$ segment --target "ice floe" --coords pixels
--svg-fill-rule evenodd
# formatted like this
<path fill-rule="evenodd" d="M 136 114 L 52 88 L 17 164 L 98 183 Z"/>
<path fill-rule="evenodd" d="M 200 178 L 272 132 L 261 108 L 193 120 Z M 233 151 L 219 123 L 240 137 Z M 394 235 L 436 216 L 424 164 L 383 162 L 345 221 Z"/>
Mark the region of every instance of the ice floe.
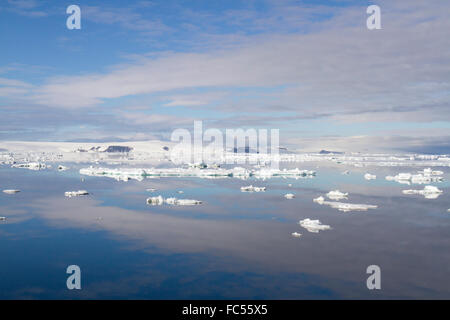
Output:
<path fill-rule="evenodd" d="M 364 176 L 365 179 L 368 180 L 372 180 L 376 179 L 376 175 L 370 174 L 371 173 L 366 173 Z"/>
<path fill-rule="evenodd" d="M 305 219 L 300 221 L 299 220 L 299 224 L 308 231 L 314 233 L 318 233 L 319 231 L 328 230 L 332 228 L 328 225 L 325 225 L 321 224 L 320 220 L 312 220 L 308 218 Z"/>
<path fill-rule="evenodd" d="M 333 200 L 336 200 L 347 199 L 348 195 L 348 193 L 344 193 L 338 190 L 334 190 L 329 192 L 325 195 L 330 199 Z"/>
<path fill-rule="evenodd" d="M 47 165 L 43 163 L 35 162 L 31 162 L 27 163 L 14 164 L 10 167 L 17 168 L 25 168 L 31 170 L 37 170 L 46 169 L 47 167 Z"/>
<path fill-rule="evenodd" d="M 295 198 L 295 195 L 291 193 L 288 193 L 283 196 L 287 199 L 291 199 Z"/>
<path fill-rule="evenodd" d="M 77 191 L 71 191 L 65 192 L 65 196 L 68 197 L 73 197 L 86 195 L 90 194 L 85 190 L 79 190 Z"/>
<path fill-rule="evenodd" d="M 147 198 L 147 204 L 152 205 L 161 205 L 165 203 L 171 205 L 182 205 L 186 206 L 191 205 L 197 205 L 202 204 L 202 201 L 198 200 L 188 199 L 179 199 L 172 197 L 164 199 L 161 195 L 158 195 L 160 196 Z"/>
<path fill-rule="evenodd" d="M 403 190 L 402 192 L 403 194 L 412 195 L 416 194 L 421 195 L 422 195 L 427 199 L 437 199 L 443 192 L 443 191 L 434 186 L 433 186 L 427 185 L 429 186 L 425 186 L 423 190 L 413 190 L 415 189 Z"/>
<path fill-rule="evenodd" d="M 346 212 L 353 211 L 366 211 L 369 209 L 376 209 L 377 205 L 360 204 L 356 204 L 337 202 L 329 201 L 325 201 L 324 197 L 320 196 L 320 197 L 313 199 L 313 201 L 321 205 L 327 205 L 340 211 Z"/>
<path fill-rule="evenodd" d="M 241 192 L 264 192 L 266 191 L 266 187 L 258 187 L 251 185 L 247 186 L 244 186 L 240 188 Z"/>
<path fill-rule="evenodd" d="M 9 194 L 15 194 L 20 192 L 20 190 L 11 189 L 10 189 L 3 190 L 4 193 Z"/>
<path fill-rule="evenodd" d="M 412 184 L 428 184 L 434 182 L 442 182 L 444 178 L 440 176 L 443 175 L 443 171 L 433 170 L 430 168 L 426 168 L 425 170 L 419 171 L 415 174 L 409 173 L 400 173 L 394 176 L 386 176 L 385 180 L 391 181 L 395 181 L 400 183 L 409 185 Z"/>
<path fill-rule="evenodd" d="M 302 236 L 303 235 L 297 232 L 294 232 L 290 234 L 292 235 L 292 236 L 296 238 L 298 238 Z"/>

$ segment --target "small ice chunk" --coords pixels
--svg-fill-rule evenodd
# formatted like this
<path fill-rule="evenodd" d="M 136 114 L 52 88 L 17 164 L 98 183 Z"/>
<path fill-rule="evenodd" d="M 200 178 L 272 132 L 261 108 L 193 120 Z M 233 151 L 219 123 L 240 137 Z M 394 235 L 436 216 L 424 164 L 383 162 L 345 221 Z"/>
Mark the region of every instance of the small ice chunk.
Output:
<path fill-rule="evenodd" d="M 295 198 L 295 195 L 291 193 L 288 193 L 283 196 L 287 199 L 291 199 Z"/>
<path fill-rule="evenodd" d="M 180 190 L 176 192 L 180 193 L 178 194 L 183 194 L 184 192 L 185 191 Z"/>
<path fill-rule="evenodd" d="M 302 234 L 295 232 L 291 233 L 292 236 L 296 238 L 298 238 L 302 236 Z"/>
<path fill-rule="evenodd" d="M 60 171 L 64 171 L 69 169 L 68 168 L 62 165 L 59 165 L 57 169 Z"/>
<path fill-rule="evenodd" d="M 147 204 L 152 205 L 162 205 L 164 202 L 164 200 L 162 196 L 160 195 L 157 197 L 153 197 L 147 198 Z"/>
<path fill-rule="evenodd" d="M 332 228 L 328 225 L 325 225 L 321 224 L 320 220 L 312 220 L 308 218 L 300 221 L 299 222 L 299 223 L 302 227 L 306 229 L 310 232 L 314 233 L 318 233 L 319 231 L 328 230 Z"/>
<path fill-rule="evenodd" d="M 368 180 L 372 180 L 376 179 L 376 175 L 370 174 L 371 173 L 366 173 L 364 176 L 365 179 Z"/>
<path fill-rule="evenodd" d="M 330 199 L 335 200 L 347 199 L 348 195 L 348 193 L 344 193 L 338 190 L 334 190 L 329 192 L 325 195 Z"/>
<path fill-rule="evenodd" d="M 408 190 L 403 190 L 402 193 L 407 195 L 416 194 L 422 195 L 427 199 L 435 199 L 439 197 L 443 192 L 443 191 L 434 186 L 433 186 L 427 185 L 429 186 L 425 186 L 423 190 L 416 190 L 412 189 Z"/>
<path fill-rule="evenodd" d="M 346 212 L 353 211 L 366 211 L 369 209 L 376 209 L 377 207 L 376 205 L 358 204 L 344 203 L 340 202 L 326 201 L 325 200 L 321 195 L 320 197 L 313 199 L 313 201 L 321 205 L 327 205 L 340 211 Z"/>
<path fill-rule="evenodd" d="M 71 197 L 87 195 L 90 194 L 85 190 L 79 190 L 77 191 L 71 191 L 65 192 L 65 196 L 67 197 Z"/>
<path fill-rule="evenodd" d="M 3 190 L 4 193 L 9 194 L 15 194 L 20 192 L 20 190 L 11 189 L 10 189 Z"/>
<path fill-rule="evenodd" d="M 191 199 L 177 199 L 175 203 L 175 205 L 195 205 L 202 204 L 202 201 Z"/>
<path fill-rule="evenodd" d="M 315 202 L 319 204 L 323 204 L 325 201 L 324 197 L 320 196 L 318 197 L 314 199 L 313 198 L 313 202 Z"/>
<path fill-rule="evenodd" d="M 351 173 L 350 172 L 349 170 L 344 170 L 346 171 L 342 172 L 343 175 L 347 175 Z"/>
<path fill-rule="evenodd" d="M 0 217 L 0 221 L 5 221 L 6 219 L 6 217 Z"/>
<path fill-rule="evenodd" d="M 154 188 L 149 188 L 145 190 L 148 192 L 154 192 L 157 190 Z"/>
<path fill-rule="evenodd" d="M 244 192 L 264 192 L 266 189 L 266 187 L 257 187 L 250 185 L 251 186 L 247 186 L 241 187 L 241 191 Z"/>

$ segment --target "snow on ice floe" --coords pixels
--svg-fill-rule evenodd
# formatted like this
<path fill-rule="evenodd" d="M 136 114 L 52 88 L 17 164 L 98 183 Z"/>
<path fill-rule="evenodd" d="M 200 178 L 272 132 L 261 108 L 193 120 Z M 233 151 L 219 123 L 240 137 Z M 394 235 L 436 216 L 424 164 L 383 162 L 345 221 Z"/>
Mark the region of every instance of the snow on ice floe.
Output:
<path fill-rule="evenodd" d="M 348 195 L 348 193 L 344 193 L 338 190 L 334 190 L 329 192 L 325 195 L 330 199 L 333 200 L 336 200 L 347 199 Z"/>
<path fill-rule="evenodd" d="M 426 168 L 425 170 L 419 171 L 415 174 L 409 173 L 400 173 L 394 176 L 386 176 L 385 180 L 391 181 L 395 181 L 399 183 L 408 185 L 413 184 L 428 184 L 434 182 L 442 182 L 444 178 L 440 176 L 443 175 L 443 171 L 433 170 L 430 168 Z"/>
<path fill-rule="evenodd" d="M 412 195 L 417 194 L 422 195 L 427 199 L 437 199 L 443 192 L 443 191 L 434 186 L 427 185 L 429 186 L 425 186 L 423 190 L 412 190 L 414 189 L 404 190 L 402 192 L 403 194 Z"/>
<path fill-rule="evenodd" d="M 241 192 L 264 192 L 266 191 L 266 187 L 258 187 L 251 185 L 247 186 L 244 186 L 240 188 Z"/>
<path fill-rule="evenodd" d="M 37 162 L 29 162 L 27 163 L 14 164 L 10 167 L 15 168 L 25 168 L 31 170 L 39 170 L 46 169 L 48 166 L 46 164 Z"/>
<path fill-rule="evenodd" d="M 320 220 L 312 220 L 308 218 L 305 219 L 300 221 L 299 222 L 300 226 L 301 226 L 306 229 L 307 229 L 307 231 L 314 233 L 318 233 L 319 231 L 328 230 L 332 228 L 328 225 L 325 225 L 321 224 Z"/>
<path fill-rule="evenodd" d="M 85 190 L 79 190 L 77 191 L 71 191 L 65 192 L 65 196 L 68 197 L 73 197 L 86 195 L 90 194 Z"/>
<path fill-rule="evenodd" d="M 4 193 L 9 194 L 15 194 L 20 192 L 20 190 L 11 189 L 10 189 L 3 190 Z"/>
<path fill-rule="evenodd" d="M 365 179 L 368 180 L 372 180 L 376 179 L 376 175 L 370 174 L 371 173 L 366 173 L 364 176 Z"/>
<path fill-rule="evenodd" d="M 295 178 L 312 177 L 316 175 L 315 171 L 303 170 L 297 169 L 285 170 L 271 169 L 251 170 L 241 167 L 235 167 L 231 169 L 215 168 L 216 169 L 186 168 L 166 168 L 162 169 L 150 168 L 145 169 L 141 168 L 127 168 L 116 168 L 112 169 L 108 168 L 96 168 L 92 167 L 80 169 L 79 174 L 93 176 L 103 176 L 113 178 L 120 181 L 127 181 L 130 179 L 143 180 L 144 178 L 167 177 L 188 177 L 211 178 L 223 178 L 234 177 L 244 179 L 251 177 L 254 177 L 258 179 L 264 179 L 274 177 L 291 177 Z"/>
<path fill-rule="evenodd" d="M 320 197 L 313 199 L 313 201 L 321 205 L 327 205 L 338 210 L 343 212 L 356 211 L 366 211 L 369 209 L 375 209 L 379 206 L 375 205 L 361 204 L 356 204 L 337 202 L 329 201 L 325 201 L 324 197 L 320 196 Z"/>
<path fill-rule="evenodd" d="M 295 198 L 295 195 L 291 193 L 288 193 L 283 196 L 287 199 L 291 199 Z"/>
<path fill-rule="evenodd" d="M 292 236 L 296 238 L 298 238 L 302 236 L 303 235 L 297 232 L 294 232 L 290 234 L 292 235 Z"/>
<path fill-rule="evenodd" d="M 147 204 L 152 205 L 161 205 L 165 203 L 171 205 L 185 205 L 183 206 L 191 205 L 195 205 L 202 204 L 202 201 L 198 200 L 188 199 L 179 199 L 172 197 L 164 199 L 161 195 L 158 195 L 160 196 L 147 198 Z"/>

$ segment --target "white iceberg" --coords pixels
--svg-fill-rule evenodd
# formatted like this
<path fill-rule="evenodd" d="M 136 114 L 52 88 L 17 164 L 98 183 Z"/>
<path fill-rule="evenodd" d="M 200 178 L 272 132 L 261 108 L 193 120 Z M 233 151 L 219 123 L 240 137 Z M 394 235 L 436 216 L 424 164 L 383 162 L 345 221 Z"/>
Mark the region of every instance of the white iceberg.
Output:
<path fill-rule="evenodd" d="M 402 193 L 405 194 L 409 195 L 416 194 L 422 195 L 427 199 L 435 199 L 439 197 L 443 192 L 443 191 L 434 186 L 427 185 L 429 186 L 425 186 L 423 190 L 416 190 L 412 189 L 408 190 L 403 190 Z"/>
<path fill-rule="evenodd" d="M 312 220 L 308 218 L 300 221 L 299 222 L 300 226 L 304 227 L 303 228 L 307 229 L 307 231 L 314 233 L 318 233 L 319 231 L 328 230 L 332 228 L 329 225 L 325 225 L 321 224 L 320 220 Z"/>
<path fill-rule="evenodd" d="M 85 190 L 79 190 L 77 191 L 71 191 L 65 192 L 65 196 L 67 197 L 71 197 L 87 195 L 90 194 Z"/>
<path fill-rule="evenodd" d="M 248 185 L 250 186 L 244 186 L 240 188 L 241 190 L 241 192 L 264 192 L 266 191 L 266 187 L 256 187 L 252 185 Z"/>
<path fill-rule="evenodd" d="M 302 234 L 295 232 L 291 233 L 292 236 L 296 238 L 298 238 L 302 236 Z"/>
<path fill-rule="evenodd" d="M 347 199 L 348 195 L 348 193 L 344 193 L 338 190 L 334 190 L 329 192 L 325 195 L 330 199 L 335 200 Z"/>
<path fill-rule="evenodd" d="M 4 193 L 9 194 L 15 194 L 20 192 L 20 190 L 11 189 L 10 189 L 3 190 Z"/>
<path fill-rule="evenodd" d="M 295 198 L 295 195 L 291 193 L 287 193 L 289 194 L 286 194 L 283 196 L 287 199 L 291 199 Z"/>
<path fill-rule="evenodd" d="M 370 174 L 371 173 L 366 173 L 364 176 L 365 179 L 368 180 L 372 180 L 376 179 L 376 175 Z"/>

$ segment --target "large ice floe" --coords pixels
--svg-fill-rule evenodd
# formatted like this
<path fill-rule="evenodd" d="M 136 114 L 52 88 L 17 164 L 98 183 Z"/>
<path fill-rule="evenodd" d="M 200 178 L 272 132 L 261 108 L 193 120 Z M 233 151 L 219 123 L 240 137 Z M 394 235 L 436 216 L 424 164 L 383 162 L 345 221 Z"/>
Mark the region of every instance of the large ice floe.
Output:
<path fill-rule="evenodd" d="M 434 182 L 443 182 L 443 176 L 442 178 L 443 173 L 442 171 L 434 170 L 430 168 L 426 168 L 425 170 L 419 171 L 415 174 L 409 173 L 400 173 L 394 176 L 386 176 L 385 180 L 391 181 L 395 181 L 399 183 L 408 185 L 413 184 L 428 184 Z"/>
<path fill-rule="evenodd" d="M 338 190 L 334 190 L 329 192 L 325 195 L 330 199 L 333 200 L 336 200 L 347 199 L 348 195 L 348 193 L 344 193 Z"/>
<path fill-rule="evenodd" d="M 434 186 L 428 185 L 426 186 L 425 186 L 423 190 L 412 190 L 414 189 L 404 190 L 402 192 L 403 194 L 412 195 L 416 194 L 421 195 L 422 195 L 427 199 L 437 199 L 443 192 L 443 191 Z"/>
<path fill-rule="evenodd" d="M 313 199 L 313 201 L 321 205 L 327 205 L 338 210 L 343 212 L 356 211 L 366 211 L 369 209 L 375 209 L 378 207 L 377 205 L 359 204 L 344 203 L 340 202 L 326 201 L 321 195 L 320 197 Z"/>
<path fill-rule="evenodd" d="M 65 196 L 68 197 L 72 197 L 88 195 L 89 193 L 85 190 L 79 190 L 77 191 L 71 191 L 65 192 Z"/>
<path fill-rule="evenodd" d="M 7 189 L 2 191 L 5 193 L 8 194 L 15 194 L 20 192 L 20 190 L 12 189 Z"/>
<path fill-rule="evenodd" d="M 320 220 L 312 220 L 308 218 L 305 219 L 300 221 L 299 220 L 299 224 L 308 231 L 314 233 L 318 233 L 319 231 L 328 230 L 332 228 L 328 225 L 325 225 L 321 224 Z"/>
<path fill-rule="evenodd" d="M 197 205 L 202 204 L 202 201 L 198 200 L 188 199 L 179 199 L 172 197 L 164 199 L 161 195 L 158 195 L 160 196 L 147 198 L 146 202 L 150 205 L 161 205 L 165 203 L 171 205 L 183 205 L 181 206 Z"/>
<path fill-rule="evenodd" d="M 273 169 L 250 170 L 242 167 L 235 167 L 231 169 L 216 168 L 214 169 L 187 168 L 165 168 L 161 169 L 155 168 L 150 168 L 146 169 L 140 168 L 136 169 L 116 168 L 97 168 L 90 166 L 92 167 L 80 169 L 79 174 L 93 176 L 103 176 L 113 178 L 120 181 L 127 181 L 130 179 L 142 180 L 145 178 L 172 177 L 187 177 L 210 178 L 227 178 L 232 177 L 244 179 L 251 177 L 262 179 L 274 177 L 311 177 L 315 176 L 316 172 L 307 170 L 293 169 L 289 170 L 285 169 L 281 170 Z"/>
<path fill-rule="evenodd" d="M 244 186 L 240 188 L 241 192 L 264 192 L 266 191 L 266 187 L 258 187 L 251 185 L 247 186 Z"/>

